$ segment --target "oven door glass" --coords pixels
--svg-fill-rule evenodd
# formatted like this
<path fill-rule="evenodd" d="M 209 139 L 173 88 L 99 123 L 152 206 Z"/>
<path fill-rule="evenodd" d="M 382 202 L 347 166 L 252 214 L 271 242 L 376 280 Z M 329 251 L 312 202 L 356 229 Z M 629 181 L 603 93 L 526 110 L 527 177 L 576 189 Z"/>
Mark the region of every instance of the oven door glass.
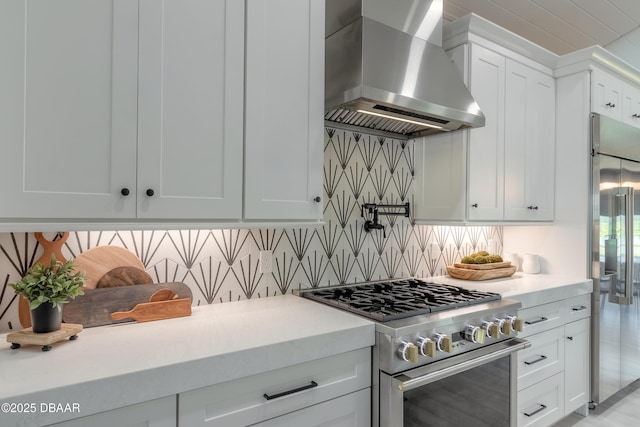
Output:
<path fill-rule="evenodd" d="M 510 365 L 511 358 L 507 356 L 494 361 L 425 385 L 404 393 L 404 427 L 417 427 L 436 426 L 510 427 Z"/>

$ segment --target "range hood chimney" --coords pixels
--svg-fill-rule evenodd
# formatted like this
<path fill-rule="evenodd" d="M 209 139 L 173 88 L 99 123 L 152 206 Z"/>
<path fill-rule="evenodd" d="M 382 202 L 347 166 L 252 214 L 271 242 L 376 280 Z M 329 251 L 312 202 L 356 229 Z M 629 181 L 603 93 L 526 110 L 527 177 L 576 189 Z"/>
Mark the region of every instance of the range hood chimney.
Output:
<path fill-rule="evenodd" d="M 442 0 L 326 0 L 325 81 L 325 119 L 327 126 L 336 126 L 405 139 L 464 128 L 484 126 L 485 118 L 442 46 Z"/>

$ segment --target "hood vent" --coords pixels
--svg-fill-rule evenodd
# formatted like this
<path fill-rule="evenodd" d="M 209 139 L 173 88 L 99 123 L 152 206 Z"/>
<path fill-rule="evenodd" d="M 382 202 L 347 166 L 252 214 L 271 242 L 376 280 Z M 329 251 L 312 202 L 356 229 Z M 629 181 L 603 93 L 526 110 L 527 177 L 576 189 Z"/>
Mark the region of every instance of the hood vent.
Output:
<path fill-rule="evenodd" d="M 358 14 L 357 18 L 335 31 L 335 24 L 327 23 L 327 30 L 332 25 L 331 33 L 325 40 L 326 57 L 325 62 L 325 118 L 327 125 L 358 129 L 403 139 L 413 138 L 439 132 L 455 130 L 463 128 L 484 126 L 484 116 L 460 77 L 449 57 L 439 45 Z M 433 27 L 440 33 L 430 40 L 441 40 L 441 13 L 442 0 L 424 1 L 425 7 L 430 9 L 433 22 L 433 9 L 440 13 L 437 17 L 438 23 Z M 332 19 L 337 14 L 330 9 L 335 2 L 327 1 L 327 19 Z"/>

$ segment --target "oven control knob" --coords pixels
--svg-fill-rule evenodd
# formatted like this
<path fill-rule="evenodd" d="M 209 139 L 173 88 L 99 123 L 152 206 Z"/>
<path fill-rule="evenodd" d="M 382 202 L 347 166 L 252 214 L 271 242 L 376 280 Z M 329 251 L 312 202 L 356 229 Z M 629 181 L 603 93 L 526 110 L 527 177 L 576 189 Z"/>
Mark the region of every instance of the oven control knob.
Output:
<path fill-rule="evenodd" d="M 452 342 L 451 337 L 447 336 L 447 335 L 439 333 L 435 335 L 435 339 L 437 346 L 438 351 L 441 351 L 449 353 L 452 351 Z"/>
<path fill-rule="evenodd" d="M 426 337 L 419 337 L 417 342 L 421 355 L 433 358 L 436 354 L 436 342 Z"/>
<path fill-rule="evenodd" d="M 511 324 L 512 329 L 518 332 L 522 332 L 524 328 L 524 323 L 523 319 L 519 318 L 516 316 L 506 316 L 506 318 Z"/>
<path fill-rule="evenodd" d="M 512 331 L 511 322 L 505 319 L 502 319 L 494 318 L 494 322 L 499 328 L 499 333 L 502 335 L 511 335 Z"/>
<path fill-rule="evenodd" d="M 499 326 L 496 324 L 492 322 L 484 321 L 483 324 L 482 328 L 485 332 L 487 337 L 493 338 L 496 339 L 499 337 L 500 333 Z"/>
<path fill-rule="evenodd" d="M 464 333 L 465 339 L 473 343 L 484 344 L 486 334 L 485 330 L 477 326 L 469 325 L 466 328 Z"/>
<path fill-rule="evenodd" d="M 398 350 L 399 357 L 405 361 L 414 363 L 418 363 L 419 356 L 419 352 L 418 348 L 415 344 L 403 341 L 402 344 Z"/>

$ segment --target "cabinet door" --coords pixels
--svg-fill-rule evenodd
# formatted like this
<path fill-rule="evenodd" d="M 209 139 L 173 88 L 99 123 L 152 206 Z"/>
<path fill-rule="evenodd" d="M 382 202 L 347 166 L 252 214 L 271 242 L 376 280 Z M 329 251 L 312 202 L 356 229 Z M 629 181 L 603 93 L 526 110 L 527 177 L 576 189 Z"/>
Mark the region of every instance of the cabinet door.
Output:
<path fill-rule="evenodd" d="M 138 2 L 130 0 L 34 0 L 30 1 L 4 1 L 0 3 L 0 126 L 2 153 L 0 157 L 0 217 L 29 218 L 131 218 L 135 216 L 136 113 Z M 126 187 L 131 194 L 125 197 L 120 193 Z"/>
<path fill-rule="evenodd" d="M 421 221 L 437 220 L 446 221 L 464 221 L 466 212 L 465 184 L 466 180 L 466 152 L 468 132 L 462 131 L 458 132 L 445 132 L 416 140 L 415 145 L 415 154 L 414 213 L 416 220 Z"/>
<path fill-rule="evenodd" d="M 244 34 L 244 2 L 229 0 L 140 0 L 140 50 L 138 154 L 138 218 L 153 218 L 239 219 L 241 215 L 242 171 L 242 153 Z"/>
<path fill-rule="evenodd" d="M 565 368 L 565 412 L 568 414 L 574 411 L 589 401 L 590 392 L 589 372 L 590 374 L 590 318 L 585 318 L 581 320 L 566 324 L 565 329 L 565 355 L 566 359 Z"/>
<path fill-rule="evenodd" d="M 123 427 L 137 427 L 143 425 L 149 427 L 175 427 L 177 407 L 176 395 L 163 398 L 108 411 L 80 418 L 65 422 L 55 424 L 52 426 L 61 427 L 112 427 L 116 426 Z"/>
<path fill-rule="evenodd" d="M 624 84 L 622 94 L 622 121 L 636 127 L 640 127 L 640 90 L 628 84 Z"/>
<path fill-rule="evenodd" d="M 317 220 L 322 218 L 322 201 L 316 203 L 315 198 L 322 196 L 324 78 L 324 0 L 275 0 L 268 2 L 257 0 L 247 0 L 245 155 L 245 184 L 244 217 L 249 220 L 264 219 L 286 219 Z"/>
<path fill-rule="evenodd" d="M 468 220 L 503 220 L 504 178 L 504 112 L 505 78 L 505 58 L 499 54 L 474 44 L 471 48 L 471 58 L 470 91 L 485 115 L 486 119 L 484 127 L 471 129 L 469 133 L 468 164 L 468 192 L 467 196 Z"/>
<path fill-rule="evenodd" d="M 312 427 L 369 427 L 371 424 L 371 417 L 370 398 L 371 390 L 368 388 L 323 403 L 311 406 L 301 410 L 253 425 L 253 427 L 297 427 L 301 426 Z"/>
<path fill-rule="evenodd" d="M 505 186 L 504 220 L 552 220 L 554 203 L 555 135 L 555 81 L 553 77 L 511 60 L 507 60 L 506 68 L 505 115 Z"/>
<path fill-rule="evenodd" d="M 592 111 L 618 120 L 622 120 L 622 82 L 613 76 L 599 69 L 593 69 L 591 76 L 592 96 L 591 94 Z"/>

